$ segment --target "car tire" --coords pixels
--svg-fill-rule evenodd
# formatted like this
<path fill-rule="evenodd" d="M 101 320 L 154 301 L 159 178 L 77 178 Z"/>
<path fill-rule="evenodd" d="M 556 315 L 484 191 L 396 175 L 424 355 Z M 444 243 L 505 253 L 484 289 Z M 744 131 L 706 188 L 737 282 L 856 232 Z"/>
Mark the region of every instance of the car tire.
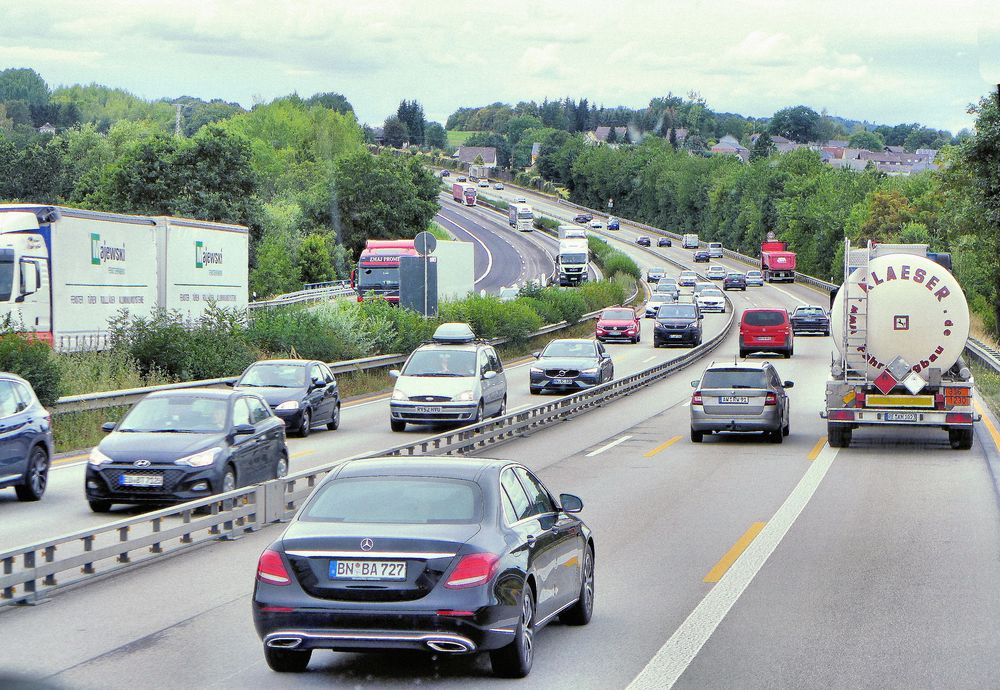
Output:
<path fill-rule="evenodd" d="M 690 432 L 690 437 L 692 442 L 697 443 L 701 443 L 703 440 L 705 432 L 696 430 L 692 428 Z"/>
<path fill-rule="evenodd" d="M 264 651 L 265 659 L 268 666 L 274 671 L 282 673 L 300 673 L 306 670 L 310 661 L 312 650 L 300 650 L 278 649 L 265 646 Z"/>
<path fill-rule="evenodd" d="M 790 436 L 790 421 L 783 426 L 782 431 L 782 435 L 786 437 Z"/>
<path fill-rule="evenodd" d="M 538 389 L 532 388 L 529 387 L 529 393 L 532 395 L 538 395 L 542 392 Z"/>
<path fill-rule="evenodd" d="M 783 442 L 784 436 L 780 427 L 777 429 L 772 431 L 766 432 L 765 436 L 766 436 L 771 443 L 781 444 Z"/>
<path fill-rule="evenodd" d="M 828 329 L 824 331 L 824 336 L 828 337 L 829 336 L 831 335 L 831 331 Z"/>
<path fill-rule="evenodd" d="M 286 452 L 282 451 L 276 464 L 275 465 L 275 479 L 279 479 L 287 476 L 289 469 L 289 459 Z"/>
<path fill-rule="evenodd" d="M 406 421 L 390 419 L 390 428 L 392 432 L 401 432 L 405 431 L 406 425 Z"/>
<path fill-rule="evenodd" d="M 970 450 L 973 444 L 974 433 L 972 428 L 964 429 L 948 429 L 949 439 L 951 448 L 957 450 Z"/>
<path fill-rule="evenodd" d="M 227 465 L 224 472 L 220 488 L 221 490 L 217 493 L 227 493 L 230 491 L 234 490 L 238 487 L 237 480 L 237 476 L 235 470 L 231 465 Z"/>
<path fill-rule="evenodd" d="M 302 438 L 308 437 L 311 431 L 312 419 L 311 411 L 306 408 L 303 412 L 301 424 L 298 430 L 298 435 Z"/>
<path fill-rule="evenodd" d="M 491 665 L 495 675 L 506 678 L 523 678 L 528 675 L 532 667 L 535 611 L 535 606 L 533 593 L 529 584 L 524 582 L 521 600 L 521 615 L 515 633 L 515 639 L 507 645 L 499 649 L 490 652 Z"/>
<path fill-rule="evenodd" d="M 851 445 L 852 429 L 846 425 L 838 424 L 828 424 L 828 442 L 831 447 L 840 448 L 847 448 Z"/>
<path fill-rule="evenodd" d="M 476 415 L 470 424 L 478 424 L 484 420 L 484 408 L 485 410 L 484 401 L 480 400 L 477 408 Z"/>
<path fill-rule="evenodd" d="M 505 394 L 497 413 L 494 416 L 494 418 L 497 418 L 505 416 L 507 412 L 507 398 Z"/>
<path fill-rule="evenodd" d="M 328 430 L 335 431 L 339 429 L 341 418 L 341 403 L 338 401 L 335 405 L 334 411 L 330 421 L 327 425 Z"/>
<path fill-rule="evenodd" d="M 741 359 L 745 359 L 748 355 L 749 354 L 747 350 L 741 348 L 739 351 L 739 356 Z"/>
<path fill-rule="evenodd" d="M 103 500 L 89 500 L 88 504 L 92 512 L 100 514 L 104 514 L 110 512 L 112 505 L 111 501 Z"/>
<path fill-rule="evenodd" d="M 792 358 L 793 351 L 790 349 L 786 350 L 782 353 L 783 358 L 788 359 Z"/>
<path fill-rule="evenodd" d="M 49 466 L 48 455 L 43 447 L 35 445 L 29 455 L 28 463 L 23 484 L 16 486 L 15 490 L 18 500 L 25 502 L 40 500 L 46 491 Z"/>
<path fill-rule="evenodd" d="M 578 600 L 575 604 L 560 614 L 560 620 L 564 625 L 580 626 L 588 624 L 592 618 L 594 599 L 594 556 L 592 548 L 588 545 L 585 550 L 581 587 Z"/>

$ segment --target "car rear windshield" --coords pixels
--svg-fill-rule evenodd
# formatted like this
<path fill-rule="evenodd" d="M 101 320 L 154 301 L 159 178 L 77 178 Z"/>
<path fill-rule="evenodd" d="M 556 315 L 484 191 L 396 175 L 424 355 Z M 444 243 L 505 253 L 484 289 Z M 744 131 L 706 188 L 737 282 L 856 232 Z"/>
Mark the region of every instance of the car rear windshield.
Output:
<path fill-rule="evenodd" d="M 700 385 L 701 389 L 732 388 L 767 388 L 766 377 L 763 371 L 742 369 L 715 369 L 706 371 Z"/>
<path fill-rule="evenodd" d="M 695 318 L 696 314 L 695 306 L 682 304 L 674 305 L 668 305 L 661 306 L 657 313 L 657 319 Z"/>
<path fill-rule="evenodd" d="M 365 477 L 334 480 L 321 487 L 302 512 L 300 520 L 321 522 L 419 524 L 446 523 L 474 523 L 480 521 L 482 512 L 481 492 L 477 484 L 463 480 L 428 477 Z"/>
<path fill-rule="evenodd" d="M 795 314 L 804 315 L 824 315 L 823 309 L 818 307 L 801 307 L 796 310 Z"/>
<path fill-rule="evenodd" d="M 603 312 L 602 317 L 603 319 L 614 320 L 632 320 L 635 316 L 634 312 L 630 309 L 610 309 Z"/>
<path fill-rule="evenodd" d="M 781 311 L 751 311 L 744 313 L 744 323 L 755 326 L 775 326 L 785 324 L 785 312 Z"/>

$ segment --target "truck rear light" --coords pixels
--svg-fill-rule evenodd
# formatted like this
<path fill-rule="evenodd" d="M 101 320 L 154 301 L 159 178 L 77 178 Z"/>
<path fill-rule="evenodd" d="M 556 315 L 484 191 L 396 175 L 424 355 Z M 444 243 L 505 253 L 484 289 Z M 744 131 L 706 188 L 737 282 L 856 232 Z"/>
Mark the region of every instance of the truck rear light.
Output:
<path fill-rule="evenodd" d="M 856 407 L 864 407 L 866 400 L 866 394 L 864 391 L 856 392 L 855 399 Z"/>
<path fill-rule="evenodd" d="M 772 406 L 777 405 L 777 398 L 776 394 L 772 392 L 767 392 L 765 400 L 765 406 Z"/>
<path fill-rule="evenodd" d="M 257 580 L 273 585 L 284 586 L 291 584 L 291 580 L 280 554 L 274 550 L 268 549 L 263 552 L 259 559 L 257 571 Z"/>
<path fill-rule="evenodd" d="M 703 405 L 703 400 L 701 392 L 695 392 L 692 397 L 691 401 L 691 405 Z"/>
<path fill-rule="evenodd" d="M 936 393 L 934 396 L 934 404 L 936 409 L 944 409 L 945 405 L 945 399 L 944 395 L 940 393 Z"/>
<path fill-rule="evenodd" d="M 855 417 L 854 411 L 850 410 L 831 410 L 828 416 L 828 420 L 841 421 L 853 421 Z"/>
<path fill-rule="evenodd" d="M 945 423 L 949 424 L 971 424 L 973 421 L 972 414 L 968 413 L 946 413 Z"/>
<path fill-rule="evenodd" d="M 478 553 L 463 556 L 445 583 L 445 587 L 452 589 L 458 589 L 478 586 L 486 583 L 491 579 L 499 562 L 499 556 L 491 553 Z"/>

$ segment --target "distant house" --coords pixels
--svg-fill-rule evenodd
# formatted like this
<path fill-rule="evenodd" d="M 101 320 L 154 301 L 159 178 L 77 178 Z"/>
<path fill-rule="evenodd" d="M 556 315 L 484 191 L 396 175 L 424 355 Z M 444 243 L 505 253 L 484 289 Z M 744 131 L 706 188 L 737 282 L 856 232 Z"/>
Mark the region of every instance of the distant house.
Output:
<path fill-rule="evenodd" d="M 872 164 L 878 171 L 891 175 L 907 175 L 928 170 L 935 170 L 939 167 L 933 162 L 934 155 L 930 155 L 929 150 L 915 152 L 897 151 L 870 151 L 863 149 L 847 148 L 840 159 L 833 159 L 829 161 L 832 166 L 860 171 Z M 902 147 L 891 147 L 899 149 Z"/>
<path fill-rule="evenodd" d="M 723 154 L 735 155 L 745 162 L 749 160 L 750 151 L 744 147 L 731 135 L 725 135 L 720 139 L 718 143 L 711 147 L 710 151 L 714 154 L 725 155 Z"/>
<path fill-rule="evenodd" d="M 475 177 L 489 177 L 497 167 L 497 155 L 495 147 L 477 147 L 461 146 L 452 157 L 461 163 L 468 165 L 470 174 Z M 476 162 L 481 159 L 481 163 Z"/>
<path fill-rule="evenodd" d="M 56 128 L 50 123 L 47 122 L 37 129 L 40 134 L 52 135 L 56 134 Z"/>
<path fill-rule="evenodd" d="M 779 135 L 770 135 L 771 141 L 777 153 L 786 153 L 804 146 Z M 750 139 L 752 143 L 756 143 L 761 134 L 757 134 L 753 134 Z M 731 137 L 731 135 L 726 135 Z"/>
<path fill-rule="evenodd" d="M 905 150 L 903 146 L 885 146 L 884 149 L 885 152 L 897 154 L 905 153 Z"/>
<path fill-rule="evenodd" d="M 380 126 L 370 128 L 371 130 L 372 138 L 374 143 L 380 146 L 384 144 L 385 139 L 384 134 L 384 128 Z"/>

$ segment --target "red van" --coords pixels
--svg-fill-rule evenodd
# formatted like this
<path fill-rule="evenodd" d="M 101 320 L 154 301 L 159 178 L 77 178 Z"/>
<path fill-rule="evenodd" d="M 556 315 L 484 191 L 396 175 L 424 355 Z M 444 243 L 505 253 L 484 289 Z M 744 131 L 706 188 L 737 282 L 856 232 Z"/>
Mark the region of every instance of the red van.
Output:
<path fill-rule="evenodd" d="M 794 340 L 788 313 L 786 309 L 761 308 L 744 310 L 741 317 L 739 339 L 740 357 L 745 359 L 750 353 L 763 352 L 772 352 L 780 354 L 787 359 L 793 355 Z"/>

